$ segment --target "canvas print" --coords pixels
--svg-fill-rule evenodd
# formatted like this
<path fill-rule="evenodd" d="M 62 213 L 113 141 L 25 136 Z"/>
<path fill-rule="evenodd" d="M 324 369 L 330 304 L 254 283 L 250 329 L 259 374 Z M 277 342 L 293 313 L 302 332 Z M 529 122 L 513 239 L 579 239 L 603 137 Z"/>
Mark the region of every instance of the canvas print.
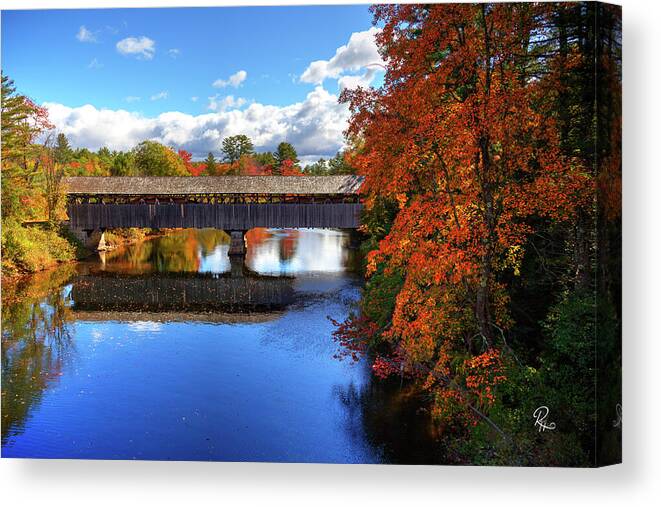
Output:
<path fill-rule="evenodd" d="M 592 467 L 620 463 L 622 440 L 621 353 L 621 103 L 622 35 L 620 6 L 594 2 L 532 3 L 465 3 L 417 4 L 2 11 L 2 362 L 1 458 L 25 458 Z"/>

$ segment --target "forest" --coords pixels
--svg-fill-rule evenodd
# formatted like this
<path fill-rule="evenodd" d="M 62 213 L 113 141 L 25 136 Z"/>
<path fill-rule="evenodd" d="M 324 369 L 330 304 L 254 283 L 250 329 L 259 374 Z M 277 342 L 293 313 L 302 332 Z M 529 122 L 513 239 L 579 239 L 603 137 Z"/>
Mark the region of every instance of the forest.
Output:
<path fill-rule="evenodd" d="M 621 24 L 619 7 L 593 3 L 486 3 L 427 5 L 373 5 L 379 51 L 387 65 L 382 87 L 345 89 L 339 97 L 352 113 L 346 133 L 347 150 L 302 168 L 295 148 L 284 140 L 274 152 L 257 153 L 248 136 L 229 136 L 203 161 L 193 161 L 191 154 L 147 139 L 128 152 L 71 148 L 66 136 L 54 134 L 45 110 L 17 92 L 10 78 L 2 76 L 2 275 L 36 270 L 76 256 L 76 245 L 58 225 L 63 217 L 61 178 L 65 175 L 281 175 L 358 173 L 365 176 L 362 254 L 365 285 L 360 301 L 347 321 L 336 322 L 334 336 L 344 361 L 367 361 L 381 382 L 407 383 L 436 427 L 449 463 L 472 464 L 590 466 L 618 461 L 621 435 L 613 431 L 615 408 L 621 401 Z M 548 407 L 555 431 L 540 431 L 532 416 L 539 407 Z M 25 223 L 45 219 L 47 226 L 36 228 Z"/>

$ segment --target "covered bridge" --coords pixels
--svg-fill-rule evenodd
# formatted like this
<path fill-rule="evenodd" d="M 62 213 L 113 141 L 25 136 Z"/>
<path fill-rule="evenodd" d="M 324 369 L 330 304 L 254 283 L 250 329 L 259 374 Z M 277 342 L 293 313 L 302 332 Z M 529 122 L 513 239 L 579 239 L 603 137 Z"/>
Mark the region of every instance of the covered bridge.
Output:
<path fill-rule="evenodd" d="M 339 228 L 354 229 L 359 226 L 362 207 L 358 194 L 364 178 L 353 175 L 331 176 L 218 176 L 196 177 L 69 177 L 64 180 L 70 226 L 74 231 L 102 231 L 106 229 L 135 227 L 148 228 L 213 228 L 226 230 L 231 233 L 233 240 L 231 252 L 238 253 L 243 250 L 243 234 L 253 227 L 282 228 Z"/>

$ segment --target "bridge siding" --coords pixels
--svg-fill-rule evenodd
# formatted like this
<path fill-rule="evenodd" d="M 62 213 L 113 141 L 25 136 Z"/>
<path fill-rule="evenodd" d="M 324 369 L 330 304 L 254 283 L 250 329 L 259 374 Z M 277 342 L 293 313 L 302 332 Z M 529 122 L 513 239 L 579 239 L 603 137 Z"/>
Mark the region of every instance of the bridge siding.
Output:
<path fill-rule="evenodd" d="M 357 203 L 275 203 L 229 204 L 190 203 L 182 204 L 132 204 L 68 203 L 68 213 L 72 227 L 84 229 L 142 227 L 146 228 L 214 228 L 228 230 L 248 230 L 255 227 L 282 228 L 358 228 L 363 204 Z"/>

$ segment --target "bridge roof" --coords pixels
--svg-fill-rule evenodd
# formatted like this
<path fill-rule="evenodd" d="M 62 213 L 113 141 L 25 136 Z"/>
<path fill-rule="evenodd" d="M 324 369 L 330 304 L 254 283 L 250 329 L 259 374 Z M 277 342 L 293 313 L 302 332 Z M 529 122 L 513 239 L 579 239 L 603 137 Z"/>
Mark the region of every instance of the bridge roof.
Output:
<path fill-rule="evenodd" d="M 64 178 L 66 193 L 72 195 L 151 195 L 162 196 L 209 194 L 233 194 L 322 195 L 357 194 L 364 178 L 360 176 L 350 175 L 336 175 L 334 176 L 215 176 L 183 177 L 99 177 L 93 176 Z"/>

